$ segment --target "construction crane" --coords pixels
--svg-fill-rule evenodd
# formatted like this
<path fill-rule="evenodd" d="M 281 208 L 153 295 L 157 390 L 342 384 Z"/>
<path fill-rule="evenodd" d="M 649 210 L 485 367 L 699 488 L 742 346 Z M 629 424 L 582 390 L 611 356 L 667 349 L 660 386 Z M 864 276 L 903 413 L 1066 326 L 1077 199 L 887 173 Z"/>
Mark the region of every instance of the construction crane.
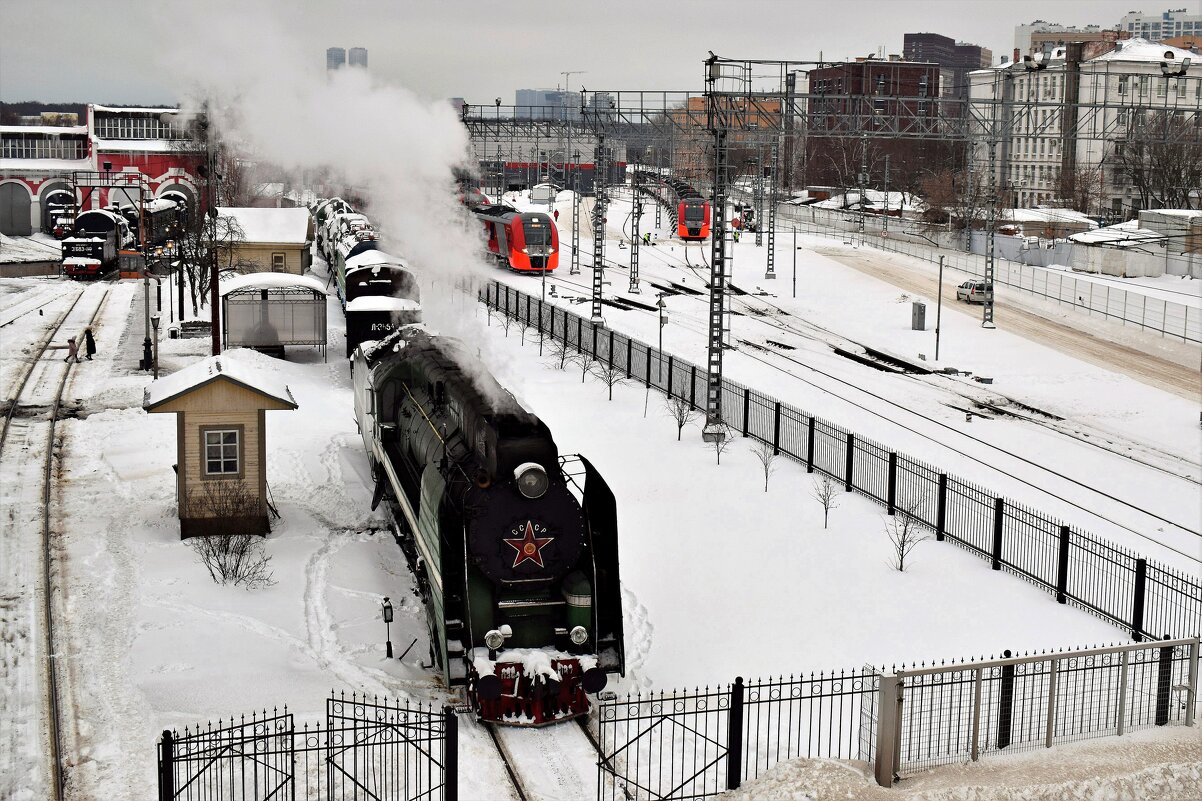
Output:
<path fill-rule="evenodd" d="M 576 74 L 586 74 L 588 71 L 561 71 L 560 73 L 564 78 L 563 91 L 570 91 L 570 76 Z"/>

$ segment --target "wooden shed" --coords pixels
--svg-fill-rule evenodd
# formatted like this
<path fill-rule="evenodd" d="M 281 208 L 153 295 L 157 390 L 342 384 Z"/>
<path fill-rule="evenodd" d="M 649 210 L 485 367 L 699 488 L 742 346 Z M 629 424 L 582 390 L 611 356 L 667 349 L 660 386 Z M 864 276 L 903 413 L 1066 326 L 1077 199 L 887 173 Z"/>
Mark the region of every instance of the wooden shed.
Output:
<path fill-rule="evenodd" d="M 292 410 L 299 408 L 286 385 L 269 372 L 259 370 L 228 355 L 210 357 L 154 382 L 145 390 L 143 408 L 150 413 L 175 413 L 177 417 L 177 498 L 182 538 L 213 534 L 267 534 L 270 528 L 266 476 L 266 410 Z"/>

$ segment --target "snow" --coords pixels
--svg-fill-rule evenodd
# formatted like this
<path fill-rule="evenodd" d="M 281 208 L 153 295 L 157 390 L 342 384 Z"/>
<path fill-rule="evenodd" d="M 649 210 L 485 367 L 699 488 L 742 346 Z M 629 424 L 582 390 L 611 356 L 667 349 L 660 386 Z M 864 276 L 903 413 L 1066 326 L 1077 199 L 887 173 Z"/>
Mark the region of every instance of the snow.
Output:
<path fill-rule="evenodd" d="M 347 312 L 399 311 L 412 311 L 421 309 L 421 304 L 413 299 L 378 296 L 363 296 L 350 301 L 346 306 Z"/>
<path fill-rule="evenodd" d="M 1067 209 L 1037 208 L 1007 208 L 1002 211 L 1001 216 L 1005 221 L 1022 222 L 1070 223 L 1084 225 L 1091 229 L 1098 227 L 1096 221 L 1079 212 Z"/>
<path fill-rule="evenodd" d="M 151 383 L 145 390 L 143 408 L 150 410 L 185 393 L 223 377 L 262 394 L 295 407 L 296 403 L 287 385 L 283 383 L 272 373 L 259 369 L 253 358 L 248 357 L 248 351 L 236 349 L 200 361 Z"/>
<path fill-rule="evenodd" d="M 88 131 L 87 125 L 73 126 L 20 125 L 0 125 L 0 134 L 20 134 L 24 133 L 50 135 L 70 134 L 77 135 L 86 135 Z"/>
<path fill-rule="evenodd" d="M 326 292 L 324 283 L 313 276 L 268 272 L 258 272 L 236 276 L 221 280 L 220 291 L 222 295 L 246 289 L 260 289 L 304 287 L 324 295 Z"/>
<path fill-rule="evenodd" d="M 273 244 L 305 244 L 309 239 L 310 215 L 306 208 L 245 208 L 219 207 L 218 212 L 222 216 L 234 219 L 241 226 L 246 244 L 268 243 Z"/>
<path fill-rule="evenodd" d="M 144 798 L 154 785 L 153 737 L 159 730 L 287 703 L 299 722 L 319 719 L 329 687 L 418 700 L 446 700 L 445 690 L 418 664 L 426 656 L 425 614 L 415 601 L 413 580 L 379 513 L 370 511 L 371 478 L 353 417 L 347 364 L 299 351 L 282 361 L 244 350 L 221 355 L 223 372 L 272 387 L 300 407 L 290 415 L 268 415 L 267 480 L 282 517 L 264 543 L 277 584 L 254 592 L 215 585 L 179 538 L 172 464 L 176 456 L 174 420 L 144 414 L 148 376 L 132 367 L 141 353 L 142 288 L 116 283 L 95 328 L 101 347 L 96 360 L 79 366 L 65 396 L 80 412 L 64 422 L 56 507 L 64 635 L 59 658 L 70 692 L 71 781 L 109 800 Z M 947 543 L 923 542 L 905 574 L 891 569 L 883 510 L 857 495 L 840 494 L 827 529 L 804 467 L 778 458 L 767 486 L 748 441 L 736 438 L 719 463 L 691 424 L 680 441 L 659 397 L 632 385 L 617 385 L 610 403 L 605 386 L 538 358 L 538 339 L 511 327 L 507 335 L 472 298 L 452 298 L 458 325 L 504 385 L 549 424 L 562 453 L 584 453 L 617 495 L 628 672 L 618 691 L 722 682 L 747 676 L 1100 643 L 1125 639 L 1125 634 Z M 1006 469 L 1043 489 L 1026 489 L 1038 509 L 1049 506 L 1042 490 L 1070 491 L 1037 466 L 1048 464 L 1172 517 L 1196 519 L 1189 482 L 1080 442 L 1082 433 L 1187 476 L 1197 476 L 1197 405 L 1005 332 L 981 333 L 976 310 L 944 304 L 942 362 L 997 378 L 990 389 L 953 377 L 901 377 L 869 371 L 829 352 L 829 343 L 859 339 L 911 357 L 930 352 L 931 332 L 909 332 L 909 296 L 816 250 L 831 241 L 804 237 L 799 299 L 788 298 L 788 258 L 778 259 L 774 298 L 813 338 L 777 331 L 750 316 L 735 318 L 738 337 L 792 342 L 802 365 L 779 361 L 794 377 L 753 358 L 750 347 L 727 353 L 729 375 L 922 458 L 1015 496 L 1020 485 L 948 446 L 987 462 L 1001 460 L 976 442 L 1004 444 L 1038 464 L 1005 463 Z M 533 762 L 538 797 L 594 797 L 595 756 L 563 728 L 505 736 L 512 750 Z M 508 783 L 486 732 L 465 719 L 461 731 L 462 797 L 495 798 Z M 162 340 L 157 401 L 211 378 L 207 340 Z M 1112 787 L 1196 788 L 1197 730 L 1164 762 L 1175 766 L 1130 785 L 1082 776 L 1070 792 L 1100 795 Z M 672 294 L 664 346 L 695 363 L 704 363 L 704 302 Z M 1023 420 L 979 419 L 969 427 L 951 406 L 981 397 L 1003 402 L 1001 393 L 1065 415 L 1063 431 Z M 660 230 L 660 246 L 642 250 L 643 280 L 703 286 L 683 261 L 684 247 Z M 51 290 L 76 291 L 78 284 L 24 280 L 0 282 L 0 307 L 6 320 Z M 1121 776 L 1150 768 L 1146 751 L 1124 751 L 1141 734 L 1099 742 L 1099 757 Z M 850 390 L 814 372 L 813 367 L 938 419 L 956 431 L 925 427 L 898 409 L 855 394 L 859 408 L 840 397 Z M 748 235 L 733 249 L 736 286 L 764 285 L 762 252 Z M 50 305 L 45 317 L 27 313 L 6 329 L 6 364 L 20 356 L 7 337 L 37 338 L 56 317 Z M 610 325 L 654 342 L 656 315 L 605 308 Z M 391 596 L 397 615 L 390 632 L 399 653 L 416 641 L 404 662 L 384 659 L 379 601 Z M 587 294 L 587 282 L 567 276 L 567 252 L 559 272 L 546 278 L 565 296 Z M 1046 757 L 1071 774 L 1083 751 L 1056 746 Z M 1001 780 L 1012 787 L 1042 780 L 1030 761 Z M 328 297 L 332 351 L 344 330 L 336 299 Z M 609 269 L 606 294 L 625 294 L 626 273 Z M 851 796 L 870 798 L 871 785 L 852 771 Z M 531 279 L 497 270 L 487 274 L 532 289 Z M 1119 512 L 1083 494 L 1078 501 L 1117 518 Z M 615 237 L 623 226 L 620 202 L 608 214 Z M 1000 781 L 983 771 L 963 780 L 993 787 Z M 864 250 L 835 247 L 839 258 L 869 256 Z M 995 770 L 1009 760 L 993 759 L 973 768 Z M 1141 518 L 1131 526 L 1163 538 Z M 769 785 L 749 797 L 779 797 Z M 612 240 L 606 256 L 625 258 Z"/>
<path fill-rule="evenodd" d="M 94 151 L 99 157 L 108 152 L 131 152 L 166 153 L 181 152 L 186 146 L 182 140 L 160 139 L 112 139 L 93 137 Z"/>
<path fill-rule="evenodd" d="M 63 259 L 62 263 L 65 265 L 74 266 L 80 266 L 101 264 L 101 260 L 85 257 L 68 257 Z"/>
<path fill-rule="evenodd" d="M 1181 63 L 1185 58 L 1196 59 L 1198 55 L 1187 50 L 1139 37 L 1117 42 L 1116 49 L 1091 59 L 1086 63 L 1118 61 L 1123 62 L 1153 62 L 1158 64 L 1163 61 L 1168 61 L 1172 67 Z"/>
<path fill-rule="evenodd" d="M 13 263 L 58 261 L 61 257 L 61 245 L 57 240 L 42 234 L 36 234 L 31 237 L 11 237 L 0 233 L 0 263 Z"/>
<path fill-rule="evenodd" d="M 26 158 L 0 158 L 0 171 L 17 171 L 23 174 L 33 172 L 50 172 L 59 173 L 93 169 L 91 159 Z"/>
<path fill-rule="evenodd" d="M 1149 240 L 1156 242 L 1164 240 L 1164 235 L 1156 231 L 1140 227 L 1138 220 L 1132 220 L 1121 223 L 1073 234 L 1068 237 L 1071 241 L 1089 244 L 1103 244 L 1121 247 Z"/>
<path fill-rule="evenodd" d="M 392 264 L 406 266 L 403 260 L 382 250 L 369 250 L 358 254 L 345 261 L 345 268 L 348 273 L 353 270 L 367 268 L 377 265 Z"/>

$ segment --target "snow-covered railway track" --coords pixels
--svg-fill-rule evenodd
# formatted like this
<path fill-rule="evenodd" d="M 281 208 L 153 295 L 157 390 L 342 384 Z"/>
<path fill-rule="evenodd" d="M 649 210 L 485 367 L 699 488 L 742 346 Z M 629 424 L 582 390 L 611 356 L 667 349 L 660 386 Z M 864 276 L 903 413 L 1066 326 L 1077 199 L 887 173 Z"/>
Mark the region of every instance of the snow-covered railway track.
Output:
<path fill-rule="evenodd" d="M 597 746 L 587 732 L 585 721 L 578 724 L 567 723 L 537 728 L 485 724 L 505 767 L 519 801 L 572 801 L 597 797 Z"/>
<path fill-rule="evenodd" d="M 0 503 L 6 522 L 0 546 L 0 624 L 5 636 L 0 639 L 0 672 L 5 686 L 0 694 L 0 719 L 6 721 L 0 736 L 0 797 L 62 798 L 65 786 L 61 699 L 55 660 L 58 655 L 54 623 L 54 553 L 52 547 L 51 504 L 55 463 L 56 419 L 74 367 L 48 346 L 61 331 L 76 332 L 93 323 L 102 311 L 110 287 L 96 286 L 81 293 L 29 357 L 29 367 L 10 403 L 0 454 Z"/>

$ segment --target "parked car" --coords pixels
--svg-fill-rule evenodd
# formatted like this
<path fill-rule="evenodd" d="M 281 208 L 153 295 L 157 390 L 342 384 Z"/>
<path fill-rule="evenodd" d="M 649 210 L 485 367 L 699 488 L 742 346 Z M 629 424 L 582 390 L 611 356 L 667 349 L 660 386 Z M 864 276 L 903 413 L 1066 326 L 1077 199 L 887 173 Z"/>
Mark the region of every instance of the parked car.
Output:
<path fill-rule="evenodd" d="M 983 303 L 993 301 L 993 292 L 992 285 L 981 282 L 967 281 L 957 286 L 956 292 L 957 300 L 963 300 L 969 303 Z"/>

